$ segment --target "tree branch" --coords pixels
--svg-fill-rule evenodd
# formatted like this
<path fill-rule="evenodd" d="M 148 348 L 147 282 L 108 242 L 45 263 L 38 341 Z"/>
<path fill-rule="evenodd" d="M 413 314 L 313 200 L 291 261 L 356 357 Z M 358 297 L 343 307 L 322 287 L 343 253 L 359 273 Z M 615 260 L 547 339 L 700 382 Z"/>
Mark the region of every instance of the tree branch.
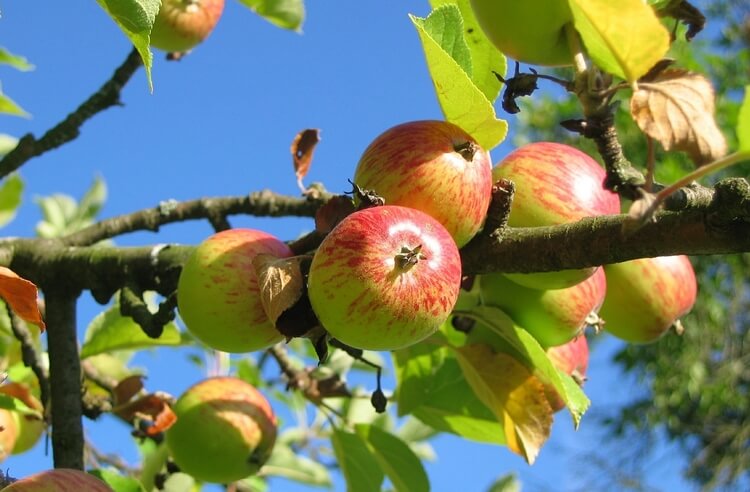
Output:
<path fill-rule="evenodd" d="M 98 113 L 112 106 L 120 104 L 120 94 L 122 89 L 142 63 L 140 56 L 134 48 L 122 64 L 115 71 L 113 75 L 97 92 L 92 95 L 73 112 L 38 139 L 29 133 L 22 137 L 15 148 L 0 160 L 0 177 L 4 177 L 22 166 L 25 162 L 50 150 L 57 148 L 74 139 L 80 134 L 80 129 L 83 123 Z"/>
<path fill-rule="evenodd" d="M 25 366 L 30 368 L 35 375 L 39 385 L 40 397 L 44 410 L 45 419 L 49 417 L 50 401 L 50 389 L 49 376 L 41 361 L 39 354 L 36 349 L 34 341 L 26 323 L 9 308 L 7 309 L 11 322 L 11 328 L 16 339 L 20 341 L 22 358 Z"/>

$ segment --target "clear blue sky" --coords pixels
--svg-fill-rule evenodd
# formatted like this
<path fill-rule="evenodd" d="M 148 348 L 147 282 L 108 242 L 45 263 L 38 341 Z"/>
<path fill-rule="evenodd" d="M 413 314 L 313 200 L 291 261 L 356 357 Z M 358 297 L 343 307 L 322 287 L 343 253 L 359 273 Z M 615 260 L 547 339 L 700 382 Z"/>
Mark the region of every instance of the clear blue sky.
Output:
<path fill-rule="evenodd" d="M 166 62 L 158 51 L 153 69 L 154 92 L 150 95 L 143 71 L 138 73 L 122 93 L 123 107 L 112 108 L 84 125 L 81 136 L 73 143 L 29 162 L 20 172 L 27 186 L 21 212 L 2 235 L 32 236 L 40 214 L 33 197 L 61 192 L 80 197 L 96 175 L 106 179 L 110 195 L 101 216 L 108 217 L 150 207 L 166 199 L 186 200 L 208 195 L 238 195 L 266 188 L 285 194 L 298 195 L 288 147 L 294 135 L 303 128 L 320 128 L 323 136 L 306 182 L 321 181 L 333 192 L 345 192 L 357 161 L 368 142 L 389 126 L 410 120 L 441 118 L 417 34 L 406 14 L 427 15 L 428 2 L 308 2 L 308 15 L 301 35 L 273 27 L 235 1 L 229 0 L 223 17 L 210 39 L 180 63 Z M 95 2 L 44 2 L 31 0 L 1 4 L 0 45 L 25 56 L 37 67 L 34 72 L 20 73 L 5 67 L 0 73 L 3 90 L 34 116 L 30 120 L 2 116 L 0 132 L 18 136 L 31 132 L 38 136 L 63 118 L 103 83 L 131 49 L 126 39 Z M 553 434 L 533 468 L 505 449 L 467 442 L 449 435 L 433 441 L 439 459 L 426 465 L 434 491 L 483 490 L 499 475 L 515 470 L 528 490 L 575 490 L 581 474 L 580 452 L 619 453 L 602 438 L 592 419 L 584 419 L 581 430 L 574 433 L 570 417 L 563 413 L 557 415 Z M 597 410 L 628 399 L 639 388 L 614 371 L 608 358 L 619 345 L 610 339 L 599 345 L 593 356 L 587 390 Z M 167 391 L 176 395 L 203 375 L 187 363 L 184 351 L 161 351 L 138 359 L 148 370 L 147 388 Z M 197 243 L 213 231 L 206 221 L 164 227 L 160 234 L 140 233 L 116 239 L 119 245 L 141 245 L 168 242 Z M 106 417 L 96 424 L 86 420 L 87 434 L 103 451 L 116 451 L 133 460 L 128 428 Z M 311 220 L 234 218 L 231 225 L 261 228 L 288 240 L 312 228 Z M 689 490 L 679 478 L 679 462 L 671 457 L 648 467 L 649 483 L 663 490 Z M 43 443 L 29 453 L 8 459 L 1 465 L 15 477 L 52 467 Z M 81 331 L 100 308 L 85 294 L 78 303 Z M 512 149 L 510 140 L 491 152 L 495 162 Z M 270 490 L 292 490 L 291 483 L 273 480 Z M 392 390 L 392 377 L 384 385 Z"/>

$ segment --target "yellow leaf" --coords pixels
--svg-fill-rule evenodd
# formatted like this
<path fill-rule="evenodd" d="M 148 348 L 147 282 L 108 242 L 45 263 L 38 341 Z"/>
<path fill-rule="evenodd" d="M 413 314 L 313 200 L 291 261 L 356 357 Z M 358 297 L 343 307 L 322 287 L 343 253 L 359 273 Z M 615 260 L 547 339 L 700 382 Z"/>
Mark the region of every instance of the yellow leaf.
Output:
<path fill-rule="evenodd" d="M 677 150 L 686 151 L 697 165 L 717 160 L 727 153 L 727 143 L 714 118 L 715 105 L 713 88 L 709 80 L 699 74 L 680 69 L 667 69 L 647 81 L 641 82 L 631 98 L 630 107 L 631 114 L 637 124 L 644 133 L 661 143 L 665 150 Z"/>
<path fill-rule="evenodd" d="M 524 457 L 530 465 L 534 462 L 542 446 L 550 434 L 552 422 L 552 410 L 545 395 L 543 383 L 537 378 L 521 363 L 508 354 L 496 353 L 486 344 L 471 344 L 456 349 L 457 357 L 464 375 L 479 399 L 492 411 L 504 428 L 508 447 L 514 452 Z"/>

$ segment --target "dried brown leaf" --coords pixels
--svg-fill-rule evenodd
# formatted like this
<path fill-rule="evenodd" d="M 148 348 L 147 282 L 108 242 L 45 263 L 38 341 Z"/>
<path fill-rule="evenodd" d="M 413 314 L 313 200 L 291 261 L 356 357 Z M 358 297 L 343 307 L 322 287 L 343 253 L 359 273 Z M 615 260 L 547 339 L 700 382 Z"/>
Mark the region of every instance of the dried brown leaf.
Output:
<path fill-rule="evenodd" d="M 147 421 L 151 424 L 143 432 L 148 436 L 153 436 L 165 431 L 178 419 L 169 405 L 169 397 L 163 394 L 155 393 L 146 395 L 113 408 L 113 412 L 124 420 L 131 423 L 137 418 L 143 421 Z"/>
<path fill-rule="evenodd" d="M 284 311 L 293 306 L 300 298 L 303 292 L 304 283 L 301 268 L 303 257 L 279 258 L 272 255 L 260 254 L 253 259 L 261 294 L 261 299 L 265 312 L 274 325 Z"/>
<path fill-rule="evenodd" d="M 327 234 L 344 218 L 355 211 L 353 200 L 345 195 L 336 195 L 317 210 L 315 217 L 315 226 L 317 231 L 322 234 Z"/>
<path fill-rule="evenodd" d="M 126 403 L 134 397 L 144 388 L 142 375 L 132 375 L 121 380 L 113 390 L 114 404 L 118 405 Z"/>
<path fill-rule="evenodd" d="M 5 267 L 0 267 L 0 296 L 23 321 L 38 325 L 42 332 L 45 330 L 45 325 L 37 302 L 38 294 L 36 285 L 29 281 L 19 276 L 11 270 Z"/>
<path fill-rule="evenodd" d="M 667 69 L 660 73 L 649 82 L 640 82 L 632 97 L 630 107 L 632 117 L 643 132 L 661 143 L 665 150 L 678 150 L 687 152 L 698 166 L 723 157 L 727 151 L 726 140 L 718 127 L 714 118 L 715 105 L 713 88 L 709 80 L 701 75 L 681 69 Z"/>
<path fill-rule="evenodd" d="M 320 129 L 305 129 L 296 135 L 292 143 L 290 150 L 292 154 L 294 167 L 298 183 L 304 192 L 304 188 L 301 182 L 308 172 L 311 164 L 315 147 L 320 140 Z"/>
<path fill-rule="evenodd" d="M 628 235 L 636 231 L 648 222 L 653 220 L 654 213 L 659 209 L 660 202 L 657 202 L 657 195 L 652 193 L 642 192 L 641 198 L 633 202 L 629 208 L 627 216 L 624 221 L 622 227 L 622 231 L 624 235 Z"/>

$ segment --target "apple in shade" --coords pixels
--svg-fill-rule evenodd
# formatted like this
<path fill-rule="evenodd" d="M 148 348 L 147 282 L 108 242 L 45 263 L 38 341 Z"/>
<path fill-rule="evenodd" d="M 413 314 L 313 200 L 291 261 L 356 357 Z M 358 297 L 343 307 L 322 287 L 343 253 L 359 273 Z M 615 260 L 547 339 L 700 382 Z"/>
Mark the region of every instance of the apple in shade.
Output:
<path fill-rule="evenodd" d="M 639 259 L 604 266 L 608 289 L 600 314 L 604 322 L 604 329 L 619 338 L 632 343 L 647 343 L 657 340 L 681 317 L 691 310 L 695 302 L 697 294 L 697 284 L 694 271 L 687 255 L 671 256 Z"/>
<path fill-rule="evenodd" d="M 341 342 L 356 348 L 374 350 L 393 350 L 416 343 L 434 333 L 449 316 L 457 300 L 461 281 L 461 260 L 455 243 L 448 231 L 436 220 L 419 210 L 398 206 L 386 205 L 360 210 L 346 217 L 325 238 L 314 255 L 308 276 L 308 293 L 313 310 L 328 333 Z"/>
<path fill-rule="evenodd" d="M 182 268 L 177 287 L 178 311 L 189 332 L 202 342 L 215 349 L 227 352 L 247 352 L 262 349 L 282 340 L 283 336 L 276 329 L 268 318 L 262 304 L 253 259 L 259 254 L 266 254 L 287 258 L 293 254 L 287 245 L 272 235 L 259 230 L 236 228 L 214 234 L 197 246 Z"/>
<path fill-rule="evenodd" d="M 491 156 L 467 133 L 459 127 L 446 121 L 426 120 L 404 123 L 390 128 L 373 140 L 361 156 L 354 175 L 354 183 L 364 189 L 372 190 L 385 199 L 386 205 L 398 205 L 417 209 L 432 216 L 448 230 L 459 247 L 465 245 L 482 227 L 491 198 L 492 189 Z"/>
<path fill-rule="evenodd" d="M 564 373 L 571 376 L 579 385 L 583 385 L 586 375 L 589 358 L 589 349 L 587 340 L 585 336 L 581 335 L 568 342 L 565 344 L 549 348 L 547 354 L 553 365 Z M 545 385 L 545 391 L 553 411 L 556 412 L 565 407 L 565 403 L 555 389 L 549 385 Z"/>
<path fill-rule="evenodd" d="M 545 348 L 564 344 L 580 335 L 590 314 L 598 311 L 604 300 L 607 288 L 604 270 L 599 267 L 592 276 L 573 286 L 561 289 L 545 290 L 526 288 L 510 280 L 501 274 L 480 275 L 481 297 L 484 304 L 500 308 L 510 316 L 514 322 L 523 327 Z"/>
<path fill-rule="evenodd" d="M 585 217 L 620 213 L 620 203 L 618 195 L 603 188 L 606 172 L 594 159 L 576 148 L 563 144 L 548 142 L 538 142 L 525 145 L 513 151 L 493 168 L 493 181 L 503 178 L 511 180 L 515 185 L 515 194 L 511 207 L 508 224 L 513 227 L 525 227 L 548 226 L 574 222 Z M 528 274 L 507 274 L 508 278 L 524 286 L 539 289 L 554 289 L 568 287 L 588 278 L 597 270 L 592 268 Z"/>
<path fill-rule="evenodd" d="M 572 14 L 566 0 L 471 0 L 471 6 L 481 28 L 493 44 L 502 52 L 520 62 L 524 63 L 548 66 L 571 65 L 573 58 L 568 47 L 565 25 L 572 22 Z"/>
<path fill-rule="evenodd" d="M 32 448 L 40 438 L 44 431 L 45 424 L 41 416 L 44 410 L 42 405 L 38 398 L 34 396 L 27 385 L 19 382 L 8 382 L 0 386 L 0 393 L 16 398 L 33 410 L 37 411 L 39 415 L 23 413 L 8 409 L 0 409 L 0 425 L 8 430 L 9 435 L 16 435 L 11 447 L 12 454 L 20 454 Z M 6 449 L 8 436 L 2 436 L 6 431 L 0 431 L 0 441 L 2 448 Z M 13 423 L 9 423 L 9 419 L 13 419 Z"/>
<path fill-rule="evenodd" d="M 207 38 L 218 22 L 222 14 L 224 6 L 224 0 L 162 0 L 161 7 L 156 17 L 150 36 L 150 45 L 167 52 L 184 52 L 190 50 Z"/>
<path fill-rule="evenodd" d="M 37 473 L 18 480 L 2 490 L 8 492 L 115 492 L 112 488 L 102 481 L 92 475 L 82 471 L 73 469 L 58 468 Z"/>
<path fill-rule="evenodd" d="M 0 412 L 0 461 L 4 460 L 12 453 L 19 436 L 19 431 L 18 422 L 10 411 L 3 409 Z"/>
<path fill-rule="evenodd" d="M 177 420 L 165 433 L 166 443 L 173 460 L 180 470 L 202 481 L 220 483 L 228 483 L 255 474 L 268 459 L 274 446 L 277 433 L 277 420 L 266 397 L 252 385 L 236 377 L 216 377 L 203 380 L 189 388 L 179 397 L 173 408 Z"/>

